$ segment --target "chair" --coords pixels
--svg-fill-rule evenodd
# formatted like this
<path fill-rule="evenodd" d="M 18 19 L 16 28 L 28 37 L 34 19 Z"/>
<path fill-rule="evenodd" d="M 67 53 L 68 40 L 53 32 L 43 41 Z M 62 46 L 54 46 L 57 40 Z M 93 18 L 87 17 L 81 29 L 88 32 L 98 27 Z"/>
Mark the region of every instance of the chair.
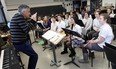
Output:
<path fill-rule="evenodd" d="M 114 63 L 115 65 L 116 63 L 116 47 L 110 44 L 106 43 L 105 42 L 106 46 L 104 46 L 104 50 L 106 54 L 107 60 L 108 58 L 109 63 L 108 63 L 110 67 L 110 62 Z"/>
<path fill-rule="evenodd" d="M 91 62 L 91 67 L 93 67 L 93 59 L 95 58 L 90 58 Z M 99 52 L 103 52 L 103 57 L 105 60 L 105 54 L 104 50 L 102 51 L 96 51 Z M 91 56 L 91 53 L 90 54 Z"/>

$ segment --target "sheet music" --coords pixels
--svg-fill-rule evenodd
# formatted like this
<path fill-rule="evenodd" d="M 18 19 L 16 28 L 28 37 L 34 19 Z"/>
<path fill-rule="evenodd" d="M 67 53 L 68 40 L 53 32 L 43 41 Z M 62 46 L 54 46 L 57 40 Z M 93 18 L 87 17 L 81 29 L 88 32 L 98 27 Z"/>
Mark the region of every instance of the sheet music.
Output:
<path fill-rule="evenodd" d="M 41 36 L 47 39 L 48 40 L 49 40 L 55 36 L 56 36 L 56 33 L 50 30 L 43 35 Z"/>
<path fill-rule="evenodd" d="M 59 39 L 60 36 L 57 35 L 55 36 L 51 39 L 50 40 L 50 41 L 54 41 L 53 42 Z"/>
<path fill-rule="evenodd" d="M 62 34 L 55 32 L 51 30 L 47 31 L 44 35 L 41 36 L 48 40 L 54 44 L 56 44 L 60 42 L 66 35 L 67 34 Z"/>

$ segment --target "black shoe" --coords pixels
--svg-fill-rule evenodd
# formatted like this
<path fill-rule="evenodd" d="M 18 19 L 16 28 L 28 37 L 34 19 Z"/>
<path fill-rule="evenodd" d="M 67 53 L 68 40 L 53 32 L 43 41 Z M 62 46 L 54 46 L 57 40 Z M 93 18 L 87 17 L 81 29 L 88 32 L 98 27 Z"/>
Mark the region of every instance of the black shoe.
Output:
<path fill-rule="evenodd" d="M 69 57 L 74 57 L 76 53 L 72 54 L 70 54 Z"/>
<path fill-rule="evenodd" d="M 67 51 L 62 51 L 61 54 L 67 54 L 69 52 Z"/>

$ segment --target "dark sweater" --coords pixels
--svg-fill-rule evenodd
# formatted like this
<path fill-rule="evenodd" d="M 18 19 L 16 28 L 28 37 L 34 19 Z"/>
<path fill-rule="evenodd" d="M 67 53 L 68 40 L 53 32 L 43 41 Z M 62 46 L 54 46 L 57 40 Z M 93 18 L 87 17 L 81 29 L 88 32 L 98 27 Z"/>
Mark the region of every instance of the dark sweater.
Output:
<path fill-rule="evenodd" d="M 34 20 L 26 21 L 28 20 L 24 18 L 24 16 L 18 13 L 16 14 L 15 14 L 11 20 L 10 25 L 10 33 L 11 31 L 12 42 L 16 44 L 20 44 L 24 43 L 30 38 L 29 36 L 29 32 L 32 28 L 33 30 L 33 27 L 35 27 L 34 23 L 36 23 Z M 33 23 L 31 23 L 32 21 Z"/>

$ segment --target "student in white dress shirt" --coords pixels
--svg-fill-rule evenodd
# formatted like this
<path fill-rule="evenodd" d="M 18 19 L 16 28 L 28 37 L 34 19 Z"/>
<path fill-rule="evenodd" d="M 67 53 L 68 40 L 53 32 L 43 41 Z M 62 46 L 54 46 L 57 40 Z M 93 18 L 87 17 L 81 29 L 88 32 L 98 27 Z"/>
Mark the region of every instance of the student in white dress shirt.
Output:
<path fill-rule="evenodd" d="M 84 17 L 82 20 L 85 26 L 83 29 L 83 33 L 85 36 L 90 29 L 91 31 L 92 23 L 92 18 L 90 17 L 89 16 L 88 12 L 85 12 Z"/>
<path fill-rule="evenodd" d="M 113 32 L 111 27 L 108 23 L 112 22 L 110 20 L 110 19 L 109 15 L 105 13 L 103 14 L 101 14 L 100 17 L 99 22 L 100 20 L 101 25 L 99 34 L 98 38 L 94 40 L 94 39 L 88 41 L 88 43 L 82 47 L 83 55 L 83 59 L 80 59 L 79 62 L 82 63 L 88 63 L 88 53 L 87 49 L 91 50 L 102 51 L 103 51 L 103 46 L 105 46 L 105 42 L 110 44 L 112 41 L 114 37 Z"/>
<path fill-rule="evenodd" d="M 56 30 L 58 22 L 56 21 L 56 17 L 54 16 L 52 16 L 51 21 L 52 21 L 51 26 L 51 30 L 54 31 L 58 31 Z"/>
<path fill-rule="evenodd" d="M 99 22 L 99 11 L 95 11 L 95 19 L 93 21 L 93 30 L 88 33 L 88 40 L 92 39 L 93 37 L 97 38 L 98 36 L 98 34 L 100 30 L 101 24 Z"/>
<path fill-rule="evenodd" d="M 65 26 L 68 27 L 69 25 L 69 14 L 66 14 L 65 16 L 64 23 L 65 21 Z"/>
<path fill-rule="evenodd" d="M 78 17 L 79 20 L 82 20 L 82 16 L 79 12 L 79 10 L 77 10 L 76 13 Z"/>
<path fill-rule="evenodd" d="M 64 50 L 60 53 L 63 54 L 69 53 L 68 52 L 68 47 L 69 49 L 71 52 L 72 53 L 68 56 L 71 57 L 75 56 L 76 53 L 70 42 L 70 36 L 71 35 L 67 36 L 64 40 Z M 81 36 L 82 30 L 82 28 L 77 24 L 76 23 L 78 19 L 76 16 L 75 16 L 71 17 L 71 18 L 69 22 L 71 23 L 70 29 L 76 32 L 78 32 Z M 74 36 L 71 38 L 72 39 L 72 43 L 77 44 L 78 44 L 82 41 L 77 39 L 79 38 L 78 37 Z"/>
<path fill-rule="evenodd" d="M 63 32 L 62 28 L 65 28 L 65 23 L 62 19 L 61 15 L 58 15 L 58 21 L 57 28 L 56 29 L 58 33 L 59 31 L 59 33 Z"/>

